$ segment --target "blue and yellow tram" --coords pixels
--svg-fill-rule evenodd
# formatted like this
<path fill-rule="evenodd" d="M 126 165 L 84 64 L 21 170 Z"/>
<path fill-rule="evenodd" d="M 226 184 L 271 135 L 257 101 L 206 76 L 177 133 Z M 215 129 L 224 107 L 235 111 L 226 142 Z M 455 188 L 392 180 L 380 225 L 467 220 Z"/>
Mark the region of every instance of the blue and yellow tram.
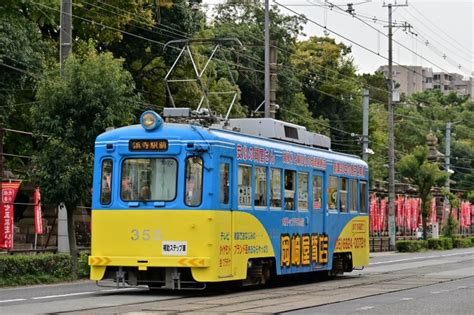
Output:
<path fill-rule="evenodd" d="M 317 271 L 339 273 L 367 266 L 369 257 L 368 184 L 368 165 L 357 157 L 223 129 L 206 128 L 188 124 L 165 123 L 159 115 L 150 111 L 142 115 L 141 124 L 114 129 L 98 136 L 95 145 L 92 215 L 92 242 L 89 260 L 92 280 L 114 279 L 134 285 L 143 284 L 174 289 L 195 288 L 204 283 L 241 280 L 246 284 L 264 283 L 274 276 Z"/>

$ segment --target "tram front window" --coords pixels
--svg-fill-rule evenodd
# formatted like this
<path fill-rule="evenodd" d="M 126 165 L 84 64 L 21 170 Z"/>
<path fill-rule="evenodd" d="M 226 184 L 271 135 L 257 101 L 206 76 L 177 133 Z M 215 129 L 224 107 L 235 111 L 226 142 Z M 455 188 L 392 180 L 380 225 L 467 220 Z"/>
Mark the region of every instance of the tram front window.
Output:
<path fill-rule="evenodd" d="M 122 163 L 121 184 L 121 189 L 120 195 L 123 201 L 170 201 L 176 198 L 177 163 L 175 159 L 157 158 L 152 159 L 127 159 Z"/>

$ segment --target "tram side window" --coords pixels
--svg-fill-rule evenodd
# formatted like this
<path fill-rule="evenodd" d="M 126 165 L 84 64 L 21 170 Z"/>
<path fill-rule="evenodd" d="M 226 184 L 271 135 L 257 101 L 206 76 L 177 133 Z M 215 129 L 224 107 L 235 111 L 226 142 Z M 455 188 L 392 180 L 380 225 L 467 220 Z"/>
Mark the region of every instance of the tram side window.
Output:
<path fill-rule="evenodd" d="M 220 166 L 220 203 L 223 204 L 228 204 L 229 202 L 229 197 L 230 193 L 229 192 L 230 188 L 229 183 L 229 170 L 230 168 L 229 163 L 221 163 Z"/>
<path fill-rule="evenodd" d="M 295 199 L 296 177 L 296 172 L 291 170 L 285 170 L 284 173 L 284 206 L 286 210 L 295 210 Z"/>
<path fill-rule="evenodd" d="M 270 205 L 272 207 L 281 207 L 281 169 L 270 168 L 270 173 Z"/>
<path fill-rule="evenodd" d="M 337 188 L 338 184 L 338 178 L 334 176 L 329 176 L 328 195 L 328 199 L 327 197 L 328 202 L 328 206 L 329 210 L 337 210 L 337 200 L 338 192 Z"/>
<path fill-rule="evenodd" d="M 357 180 L 353 179 L 350 179 L 350 211 L 357 211 Z"/>
<path fill-rule="evenodd" d="M 199 206 L 202 201 L 203 163 L 202 158 L 195 156 L 193 156 L 186 159 L 186 163 L 185 176 L 186 180 L 185 193 L 185 202 L 187 206 Z"/>
<path fill-rule="evenodd" d="M 103 160 L 102 164 L 101 181 L 101 189 L 100 200 L 101 204 L 106 205 L 110 204 L 111 202 L 111 194 L 112 172 L 112 160 L 108 159 L 107 160 Z"/>
<path fill-rule="evenodd" d="M 301 210 L 308 210 L 308 173 L 298 173 L 298 209 Z"/>
<path fill-rule="evenodd" d="M 321 209 L 322 205 L 322 176 L 313 176 L 313 209 Z"/>
<path fill-rule="evenodd" d="M 257 206 L 267 206 L 266 198 L 267 196 L 267 184 L 266 171 L 266 167 L 255 167 L 255 186 L 254 205 Z"/>
<path fill-rule="evenodd" d="M 238 205 L 243 206 L 251 206 L 251 200 L 252 192 L 251 181 L 252 177 L 251 176 L 252 170 L 251 166 L 245 165 L 239 165 L 238 168 Z"/>
<path fill-rule="evenodd" d="M 125 201 L 147 201 L 151 200 L 158 201 L 170 201 L 175 199 L 176 195 L 177 169 L 177 161 L 173 159 L 157 158 L 151 159 L 127 159 L 122 163 L 121 184 L 121 198 Z"/>
<path fill-rule="evenodd" d="M 360 181 L 360 212 L 363 213 L 367 213 L 367 182 L 363 181 Z"/>
<path fill-rule="evenodd" d="M 341 177 L 340 180 L 340 211 L 343 212 L 348 212 L 348 205 L 349 207 L 348 199 L 349 181 L 347 178 Z"/>

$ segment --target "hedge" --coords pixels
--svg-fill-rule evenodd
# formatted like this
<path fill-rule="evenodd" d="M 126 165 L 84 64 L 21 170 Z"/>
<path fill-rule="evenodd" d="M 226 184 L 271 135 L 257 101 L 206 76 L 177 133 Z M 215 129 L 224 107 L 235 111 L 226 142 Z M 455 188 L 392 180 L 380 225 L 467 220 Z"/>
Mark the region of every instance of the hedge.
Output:
<path fill-rule="evenodd" d="M 440 239 L 435 239 L 431 238 L 427 240 L 428 242 L 428 247 L 429 249 L 440 250 L 444 249 L 443 246 L 443 241 Z"/>
<path fill-rule="evenodd" d="M 444 249 L 452 249 L 453 247 L 453 242 L 452 238 L 448 237 L 441 237 L 440 239 L 442 240 L 443 248 Z"/>
<path fill-rule="evenodd" d="M 424 250 L 428 248 L 428 242 L 423 240 L 418 240 L 420 241 L 414 240 L 401 240 L 396 242 L 396 247 L 397 251 L 402 252 L 416 252 Z"/>
<path fill-rule="evenodd" d="M 36 255 L 10 255 L 0 256 L 0 287 L 9 286 L 21 285 L 40 284 L 67 281 L 73 280 L 72 271 L 71 256 L 67 254 L 40 254 Z M 81 253 L 78 262 L 78 277 L 82 278 L 87 277 L 89 273 L 87 263 L 87 254 Z"/>
<path fill-rule="evenodd" d="M 469 247 L 474 246 L 470 239 L 466 238 L 455 238 L 453 243 L 455 248 L 465 248 Z"/>
<path fill-rule="evenodd" d="M 458 238 L 442 237 L 438 239 L 428 239 L 427 241 L 421 240 L 401 240 L 396 242 L 396 247 L 397 251 L 402 252 L 417 252 L 426 249 L 442 250 L 446 250 L 454 248 L 459 248 L 474 247 L 474 237 L 462 238 Z"/>

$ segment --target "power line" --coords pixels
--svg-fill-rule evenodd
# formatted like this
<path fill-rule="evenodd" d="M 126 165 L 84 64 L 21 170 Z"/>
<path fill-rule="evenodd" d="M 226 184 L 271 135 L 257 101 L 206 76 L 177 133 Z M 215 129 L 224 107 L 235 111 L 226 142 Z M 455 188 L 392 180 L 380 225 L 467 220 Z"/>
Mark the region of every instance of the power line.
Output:
<path fill-rule="evenodd" d="M 153 25 L 152 28 L 154 29 L 158 29 L 165 32 L 181 37 L 186 37 L 186 33 L 185 33 L 162 24 L 159 25 L 162 27 L 160 27 Z M 119 14 L 110 10 L 104 8 L 104 7 L 96 5 L 86 1 L 81 2 L 91 6 L 118 16 L 126 17 L 126 15 L 124 14 Z M 113 8 L 131 15 L 139 17 L 139 16 L 134 13 L 129 12 L 120 8 L 101 1 L 97 3 Z M 132 20 L 137 22 L 143 25 L 150 26 L 148 22 L 137 20 L 139 19 L 132 18 Z M 169 35 L 163 34 L 159 34 L 161 35 L 168 36 L 172 38 L 176 38 Z M 80 4 L 72 4 L 75 6 L 81 7 Z M 146 31 L 151 31 L 144 28 L 139 28 Z M 158 34 L 159 33 L 153 32 L 154 33 Z"/>
<path fill-rule="evenodd" d="M 403 44 L 396 40 L 392 40 L 400 46 L 404 48 L 412 53 L 433 65 L 446 72 L 449 72 L 438 65 L 420 55 L 419 54 Z M 388 35 L 387 35 L 371 25 L 365 21 L 359 18 L 357 15 L 348 13 L 348 14 L 352 16 L 371 28 L 377 32 L 388 38 Z M 331 3 L 333 6 L 342 11 L 346 13 L 347 13 L 346 10 L 343 9 L 338 6 Z"/>
<path fill-rule="evenodd" d="M 446 46 L 441 42 L 437 40 L 433 37 L 429 38 L 422 33 L 419 28 L 416 28 L 417 34 L 420 36 L 416 36 L 415 39 L 423 45 L 424 45 L 433 51 L 438 57 L 442 57 L 444 59 L 448 62 L 457 67 L 460 65 L 459 63 L 447 56 L 447 54 L 438 49 L 430 43 L 432 41 L 437 43 L 441 46 L 446 50 L 448 50 L 455 53 L 453 53 L 453 54 L 470 63 L 472 62 L 468 59 L 467 59 L 458 52 L 454 50 L 452 50 Z M 410 15 L 424 25 L 426 25 L 420 20 L 419 20 L 408 11 L 407 11 Z M 399 13 L 398 13 L 402 18 L 407 19 Z M 423 41 L 421 38 L 418 37 L 423 37 Z M 450 71 L 446 71 L 444 72 L 448 72 Z"/>
<path fill-rule="evenodd" d="M 39 103 L 36 101 L 34 101 L 32 102 L 18 103 L 6 105 L 1 105 L 0 108 L 12 107 L 19 106 L 31 105 Z"/>
<path fill-rule="evenodd" d="M 36 79 L 38 79 L 38 76 L 32 73 L 16 67 L 14 66 L 9 65 L 4 63 L 0 63 L 0 66 L 3 66 L 22 73 L 30 76 Z"/>
<path fill-rule="evenodd" d="M 326 29 L 330 31 L 340 37 L 367 51 L 379 57 L 388 61 L 389 58 L 384 56 L 377 52 L 341 34 L 315 21 L 304 16 L 304 15 L 297 12 L 286 6 L 274 1 L 274 3 L 282 7 L 295 14 L 304 18 L 314 24 L 324 29 Z M 426 78 L 426 76 L 408 67 L 397 62 L 393 62 L 403 68 L 416 74 L 422 76 L 420 77 Z"/>
<path fill-rule="evenodd" d="M 362 83 L 357 80 L 349 77 L 334 70 L 317 64 L 318 67 L 323 68 L 330 71 L 342 76 L 346 77 L 357 83 Z M 238 54 L 244 57 L 251 61 L 253 61 L 258 64 L 262 65 L 262 61 L 247 55 L 243 54 Z M 133 14 L 129 12 L 114 6 L 101 2 L 100 3 L 108 6 L 109 7 L 117 9 L 117 10 L 131 14 Z M 276 46 L 273 46 L 278 49 L 297 57 L 302 60 L 304 59 L 295 54 L 287 51 Z M 331 97 L 338 98 L 335 96 L 324 92 L 320 90 L 314 89 L 324 94 Z M 386 92 L 385 90 L 369 85 L 365 83 L 367 85 L 373 88 L 373 89 L 377 89 L 381 91 Z M 104 9 L 103 10 L 111 13 L 120 16 L 119 14 L 110 10 Z M 176 31 L 186 36 L 190 37 L 190 35 L 180 31 Z M 258 41 L 262 40 L 250 35 L 250 37 Z M 143 28 L 140 28 L 146 31 L 153 33 L 157 33 Z M 99 7 L 94 5 L 84 1 L 84 2 L 93 6 Z M 142 23 L 144 23 L 136 19 L 132 19 Z M 241 68 L 245 68 L 243 66 L 237 65 Z M 258 72 L 262 72 L 264 71 L 255 70 Z M 166 25 L 160 25 L 164 27 Z M 250 67 L 246 69 L 251 69 Z M 314 74 L 317 75 L 319 74 Z"/>
<path fill-rule="evenodd" d="M 440 31 L 442 32 L 454 42 L 458 44 L 460 46 L 457 48 L 461 48 L 463 50 L 467 48 L 464 46 L 451 36 L 451 35 L 444 31 L 444 30 L 434 23 L 429 19 L 422 14 L 424 13 L 420 12 L 412 3 L 411 7 L 428 22 L 431 24 Z M 472 52 L 470 52 L 471 57 L 472 56 Z"/>

